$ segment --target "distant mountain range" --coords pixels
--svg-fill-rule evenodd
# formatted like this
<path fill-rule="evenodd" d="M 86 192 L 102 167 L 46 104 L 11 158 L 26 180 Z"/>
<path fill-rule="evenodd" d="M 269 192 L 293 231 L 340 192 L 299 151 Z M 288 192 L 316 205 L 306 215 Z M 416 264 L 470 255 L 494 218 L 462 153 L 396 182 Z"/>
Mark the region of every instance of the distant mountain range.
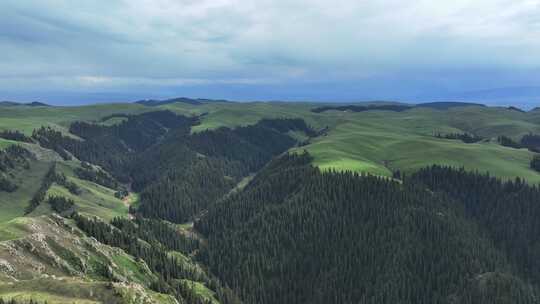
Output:
<path fill-rule="evenodd" d="M 540 86 L 523 86 L 519 87 L 508 87 L 488 89 L 468 91 L 452 94 L 449 98 L 456 100 L 463 100 L 487 103 L 491 105 L 512 105 L 530 109 L 540 106 Z"/>
<path fill-rule="evenodd" d="M 446 110 L 454 107 L 475 106 L 486 107 L 486 105 L 477 103 L 461 102 L 431 102 L 427 103 L 424 103 L 416 104 L 416 107 L 423 107 L 437 109 L 442 110 Z"/>
<path fill-rule="evenodd" d="M 34 101 L 35 102 L 24 103 L 9 101 L 0 101 L 0 106 L 29 106 L 34 107 L 43 106 L 48 107 L 51 106 L 45 103 Z"/>
<path fill-rule="evenodd" d="M 488 89 L 468 91 L 457 94 L 461 98 L 488 99 L 499 99 L 503 98 L 507 99 L 516 98 L 535 98 L 539 99 L 540 104 L 540 87 L 532 86 L 522 86 L 520 87 L 509 87 Z"/>

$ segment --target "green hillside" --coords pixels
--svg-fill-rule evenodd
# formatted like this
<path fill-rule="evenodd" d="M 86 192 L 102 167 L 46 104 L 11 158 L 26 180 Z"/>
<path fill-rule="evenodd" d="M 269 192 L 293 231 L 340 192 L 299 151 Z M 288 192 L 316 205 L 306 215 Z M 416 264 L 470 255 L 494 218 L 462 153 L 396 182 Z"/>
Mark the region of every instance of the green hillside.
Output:
<path fill-rule="evenodd" d="M 301 148 L 309 151 L 314 158 L 314 164 L 323 169 L 352 170 L 389 176 L 396 169 L 409 173 L 430 164 L 445 164 L 465 167 L 472 170 L 487 171 L 504 178 L 523 177 L 534 183 L 540 182 L 540 174 L 528 168 L 533 152 L 503 147 L 490 141 L 497 136 L 504 135 L 518 139 L 526 133 L 540 133 L 540 120 L 535 112 L 523 113 L 502 108 L 482 107 L 457 107 L 446 110 L 419 108 L 402 112 L 384 111 L 349 112 L 333 111 L 314 113 L 309 110 L 321 105 L 305 103 L 210 103 L 202 105 L 193 105 L 177 103 L 161 107 L 188 115 L 208 113 L 202 117 L 202 123 L 193 128 L 193 132 L 225 126 L 230 127 L 252 124 L 265 117 L 300 117 L 314 127 L 320 129 L 328 126 L 327 135 L 316 138 L 308 145 Z M 460 141 L 434 138 L 435 133 L 470 132 L 486 138 L 486 141 L 476 144 L 466 144 Z"/>
<path fill-rule="evenodd" d="M 439 114 L 432 111 L 416 113 L 414 109 L 409 117 L 402 113 L 397 113 L 380 112 L 344 114 L 340 117 L 344 119 L 328 131 L 328 135 L 314 140 L 312 144 L 305 147 L 315 158 L 315 164 L 324 169 L 337 168 L 335 169 L 364 171 L 384 175 L 390 175 L 392 170 L 398 169 L 409 173 L 430 164 L 446 164 L 456 166 L 463 166 L 472 170 L 487 171 L 502 177 L 512 178 L 518 176 L 524 177 L 534 182 L 540 181 L 540 175 L 529 168 L 529 162 L 534 154 L 524 149 L 515 149 L 504 147 L 489 141 L 473 144 L 466 144 L 458 140 L 439 139 L 432 136 L 436 132 L 458 132 L 471 131 L 465 128 L 459 130 L 458 125 L 450 123 L 438 124 L 437 119 L 430 117 Z M 530 130 L 535 130 L 530 126 L 526 126 L 530 128 L 521 128 L 521 133 L 525 134 Z M 495 136 L 495 131 L 478 126 L 491 135 Z"/>
<path fill-rule="evenodd" d="M 14 141 L 4 139 L 0 138 L 0 149 L 6 148 L 7 147 L 15 143 Z"/>
<path fill-rule="evenodd" d="M 100 218 L 108 220 L 118 216 L 123 217 L 128 215 L 128 206 L 120 199 L 115 197 L 114 194 L 117 191 L 89 181 L 77 178 L 73 171 L 73 169 L 81 166 L 76 162 L 64 162 L 58 165 L 58 171 L 63 173 L 81 189 L 81 193 L 78 195 L 73 195 L 66 189 L 57 185 L 53 185 L 49 190 L 48 195 L 57 195 L 67 197 L 73 199 L 79 212 L 100 217 Z"/>
<path fill-rule="evenodd" d="M 319 276 L 320 289 L 336 275 L 345 285 L 331 287 L 347 299 L 357 283 L 352 277 L 361 277 L 363 267 L 349 268 L 357 252 L 350 250 L 351 238 L 340 237 L 341 248 L 348 256 L 335 274 L 329 259 L 340 260 L 340 254 L 333 254 L 332 237 L 328 236 L 323 256 L 311 256 L 313 263 L 328 263 L 322 271 L 305 276 L 290 270 L 300 266 L 283 267 L 295 253 L 293 247 L 311 252 L 324 231 L 349 214 L 347 210 L 327 206 L 342 193 L 342 205 L 352 210 L 360 207 L 349 198 L 365 194 L 372 206 L 363 215 L 380 212 L 380 198 L 359 190 L 378 187 L 387 193 L 385 223 L 377 223 L 388 242 L 376 243 L 379 255 L 393 239 L 400 239 L 390 251 L 407 246 L 407 237 L 418 244 L 425 244 L 423 232 L 435 227 L 438 232 L 428 235 L 429 240 L 442 235 L 452 251 L 446 251 L 443 244 L 438 252 L 449 266 L 453 254 L 480 268 L 469 271 L 467 267 L 440 282 L 452 284 L 440 289 L 428 297 L 484 298 L 484 289 L 493 294 L 498 285 L 526 290 L 528 273 L 512 270 L 505 251 L 480 228 L 484 223 L 471 221 L 449 202 L 433 200 L 428 191 L 415 192 L 412 183 L 404 178 L 398 184 L 388 179 L 364 178 L 350 172 L 343 175 L 334 171 L 365 172 L 382 176 L 393 176 L 397 170 L 413 177 L 421 169 L 434 164 L 443 164 L 492 174 L 505 180 L 521 177 L 531 184 L 540 182 L 540 174 L 529 167 L 535 152 L 502 146 L 497 138 L 504 135 L 518 142 L 524 134 L 540 134 L 540 113 L 524 113 L 501 108 L 471 106 L 442 109 L 409 107 L 377 109 L 363 105 L 335 108 L 329 104 L 323 111 L 311 111 L 322 104 L 267 102 L 236 103 L 226 102 L 176 102 L 155 106 L 136 104 L 111 104 L 76 107 L 37 107 L 19 106 L 1 107 L 0 130 L 19 130 L 28 135 L 41 126 L 49 126 L 55 130 L 43 129 L 32 139 L 15 137 L 25 143 L 0 138 L 0 151 L 11 151 L 0 158 L 0 175 L 4 190 L 0 190 L 0 298 L 26 300 L 40 298 L 55 303 L 174 303 L 172 296 L 184 303 L 239 303 L 237 296 L 243 296 L 247 303 L 273 303 L 271 299 L 291 302 L 297 294 L 309 299 L 311 284 L 305 279 Z M 293 177 L 295 164 L 273 165 L 283 154 L 308 151 L 299 166 L 308 173 Z M 360 244 L 373 236 L 351 217 L 341 230 L 356 236 L 365 233 L 363 239 L 352 239 L 354 244 Z M 302 282 L 298 291 L 283 292 L 282 280 L 274 281 L 278 266 L 287 270 L 286 280 Z M 398 263 L 379 277 L 373 294 L 382 297 L 386 276 L 410 270 Z M 519 183 L 493 188 L 511 203 L 514 187 L 537 193 Z M 445 266 L 431 270 L 413 288 L 428 281 L 433 291 L 439 287 L 429 276 L 448 272 Z M 436 135 L 471 134 L 480 139 L 473 144 Z M 418 269 L 422 258 L 439 259 L 409 248 Z M 301 233 L 290 240 L 291 233 L 272 233 L 284 228 Z M 65 208 L 60 209 L 48 199 L 61 197 Z M 534 224 L 521 223 L 535 235 Z M 398 288 L 403 280 L 396 277 L 391 285 Z M 439 222 L 440 214 L 449 214 L 448 221 Z M 294 260 L 303 264 L 307 255 L 300 255 Z M 518 208 L 512 221 L 520 223 Z M 302 231 L 313 233 L 308 239 L 301 235 Z M 278 243 L 284 250 L 272 250 Z M 395 231 L 393 225 L 408 229 Z M 524 194 L 523 202 L 533 201 Z M 512 263 L 520 260 L 511 254 Z M 277 206 L 266 206 L 271 200 Z M 12 145 L 24 147 L 27 152 Z"/>
<path fill-rule="evenodd" d="M 0 238 L 0 298 L 6 299 L 47 301 L 49 303 L 141 303 L 175 303 L 171 297 L 148 290 L 149 283 L 155 278 L 146 265 L 118 249 L 101 244 L 90 238 L 84 236 L 70 221 L 57 217 L 44 217 L 19 218 L 0 225 L 0 231 L 5 238 Z M 107 283 L 109 275 L 115 277 L 115 283 Z M 6 239 L 6 231 L 14 232 Z"/>
<path fill-rule="evenodd" d="M 65 174 L 69 181 L 74 182 L 79 188 L 81 193 L 77 195 L 70 193 L 66 188 L 54 183 L 47 192 L 48 196 L 53 195 L 66 197 L 74 200 L 77 210 L 83 213 L 100 217 L 109 220 L 118 216 L 127 216 L 128 210 L 128 205 L 114 196 L 115 190 L 75 177 L 72 169 L 79 166 L 76 162 L 61 162 L 57 164 L 57 171 Z M 0 223 L 25 215 L 25 210 L 33 196 L 40 186 L 41 182 L 50 166 L 51 162 L 39 161 L 34 160 L 30 162 L 30 169 L 26 170 L 14 170 L 12 179 L 18 187 L 16 191 L 12 192 L 0 192 L 0 204 L 2 211 L 0 214 Z M 53 213 L 49 206 L 44 201 L 39 207 L 30 214 L 30 216 L 36 216 Z"/>
<path fill-rule="evenodd" d="M 313 155 L 315 164 L 323 169 L 353 170 L 389 176 L 392 170 L 411 172 L 426 165 L 435 163 L 462 166 L 472 170 L 487 171 L 503 178 L 524 177 L 533 182 L 540 182 L 540 175 L 527 167 L 533 154 L 527 151 L 505 148 L 489 141 L 498 136 L 503 135 L 518 139 L 529 132 L 540 133 L 540 115 L 535 112 L 524 113 L 503 108 L 468 106 L 440 110 L 428 108 L 418 108 L 400 112 L 386 111 L 346 112 L 332 110 L 314 114 L 310 110 L 321 105 L 312 103 L 255 102 L 247 103 L 216 102 L 195 104 L 177 102 L 156 107 L 147 107 L 137 104 L 111 104 L 76 107 L 4 107 L 0 113 L 0 129 L 17 129 L 29 134 L 31 130 L 42 125 L 50 125 L 65 132 L 69 122 L 76 120 L 97 120 L 110 114 L 143 112 L 167 109 L 183 115 L 202 115 L 200 124 L 192 128 L 193 132 L 222 127 L 234 127 L 254 124 L 262 118 L 301 118 L 316 129 L 328 128 L 327 135 L 316 138 L 309 145 L 302 147 Z M 487 141 L 476 144 L 465 144 L 460 141 L 439 139 L 432 136 L 437 133 L 468 132 L 484 137 Z M 102 123 L 106 125 L 118 124 L 125 119 L 116 117 Z M 1 140 L 0 145 L 6 146 L 12 142 Z"/>
<path fill-rule="evenodd" d="M 50 126 L 57 129 L 65 131 L 70 122 L 81 120 L 98 120 L 103 117 L 113 114 L 122 113 L 128 114 L 133 113 L 138 113 L 151 110 L 143 106 L 136 104 L 101 104 L 94 105 L 71 107 L 40 107 L 18 106 L 0 106 L 0 130 L 18 130 L 30 135 L 34 129 L 44 126 Z"/>
<path fill-rule="evenodd" d="M 18 186 L 17 190 L 13 192 L 0 192 L 0 204 L 2 212 L 0 212 L 0 223 L 19 217 L 24 215 L 24 211 L 34 194 L 38 189 L 49 167 L 48 163 L 40 161 L 30 161 L 30 170 L 14 170 L 12 179 Z"/>

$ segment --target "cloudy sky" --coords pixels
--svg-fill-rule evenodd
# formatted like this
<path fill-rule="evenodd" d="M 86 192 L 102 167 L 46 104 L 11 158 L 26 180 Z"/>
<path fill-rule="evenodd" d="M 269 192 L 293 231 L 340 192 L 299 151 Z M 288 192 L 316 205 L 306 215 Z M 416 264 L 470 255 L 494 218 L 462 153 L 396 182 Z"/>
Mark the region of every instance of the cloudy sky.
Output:
<path fill-rule="evenodd" d="M 448 1 L 420 0 L 414 1 L 392 0 L 132 0 L 121 1 L 1 0 L 0 8 L 0 100 L 37 100 L 59 104 L 72 104 L 181 96 L 243 100 L 280 100 L 351 101 L 386 99 L 417 101 L 428 100 L 478 100 L 495 104 L 540 105 L 540 0 L 458 0 Z"/>

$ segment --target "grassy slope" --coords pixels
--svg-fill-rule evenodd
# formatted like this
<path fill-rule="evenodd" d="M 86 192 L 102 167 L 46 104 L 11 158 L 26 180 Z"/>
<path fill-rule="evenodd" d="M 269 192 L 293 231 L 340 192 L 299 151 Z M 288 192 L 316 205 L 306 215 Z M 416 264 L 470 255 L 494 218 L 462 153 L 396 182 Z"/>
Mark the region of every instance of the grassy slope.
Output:
<path fill-rule="evenodd" d="M 301 148 L 309 151 L 315 158 L 315 164 L 324 169 L 352 170 L 390 176 L 391 170 L 398 169 L 409 172 L 434 163 L 465 167 L 472 170 L 487 171 L 503 178 L 524 177 L 533 182 L 540 182 L 540 174 L 529 169 L 529 162 L 533 155 L 530 151 L 507 148 L 494 143 L 486 142 L 475 144 L 465 144 L 460 141 L 439 139 L 432 136 L 436 132 L 446 133 L 453 132 L 473 132 L 488 139 L 503 134 L 517 139 L 529 132 L 540 133 L 540 113 L 522 113 L 501 108 L 469 107 L 454 108 L 444 111 L 425 108 L 403 112 L 375 111 L 357 113 L 334 111 L 320 113 L 313 113 L 308 110 L 318 105 L 306 103 L 252 103 L 234 104 L 220 103 L 197 106 L 178 103 L 162 107 L 184 114 L 195 114 L 208 113 L 202 120 L 201 124 L 193 129 L 194 132 L 224 126 L 231 127 L 255 123 L 260 119 L 266 117 L 299 117 L 304 119 L 315 128 L 329 127 L 328 135 L 315 139 L 312 144 Z"/>
<path fill-rule="evenodd" d="M 103 303 L 103 299 L 112 303 L 118 303 L 111 291 L 107 290 L 104 283 L 95 283 L 87 282 L 71 279 L 64 279 L 60 280 L 50 279 L 46 280 L 42 279 L 40 280 L 31 280 L 19 282 L 11 285 L 5 284 L 0 284 L 0 294 L 4 299 L 31 300 L 29 299 L 44 301 L 51 303 L 69 303 L 86 304 Z M 99 300 L 93 300 L 96 296 L 89 296 L 92 294 L 99 294 Z"/>
<path fill-rule="evenodd" d="M 364 171 L 389 176 L 390 170 L 397 169 L 408 172 L 423 166 L 435 163 L 442 163 L 490 172 L 502 177 L 522 176 L 534 182 L 540 181 L 540 175 L 528 169 L 528 163 L 533 154 L 527 151 L 506 148 L 490 143 L 483 143 L 467 145 L 459 141 L 452 141 L 433 138 L 432 134 L 436 132 L 473 132 L 481 136 L 489 138 L 499 135 L 505 135 L 517 138 L 528 132 L 540 133 L 540 112 L 522 113 L 501 108 L 470 107 L 454 108 L 444 111 L 422 108 L 399 113 L 386 111 L 373 111 L 357 113 L 330 111 L 322 113 L 313 113 L 308 110 L 321 104 L 299 103 L 255 103 L 209 103 L 202 105 L 194 105 L 179 103 L 150 108 L 132 104 L 116 104 L 66 108 L 40 108 L 18 107 L 3 108 L 0 114 L 0 128 L 21 129 L 28 133 L 34 128 L 47 123 L 61 129 L 66 127 L 69 121 L 80 119 L 85 120 L 94 120 L 112 113 L 134 113 L 162 109 L 167 109 L 186 115 L 199 115 L 207 112 L 200 125 L 193 128 L 193 132 L 225 126 L 230 127 L 253 124 L 264 117 L 299 117 L 305 119 L 309 124 L 318 129 L 329 126 L 328 136 L 318 138 L 310 145 L 303 147 L 312 153 L 315 158 L 315 164 L 324 169 L 334 168 Z"/>
<path fill-rule="evenodd" d="M 340 123 L 330 129 L 328 136 L 321 137 L 305 148 L 315 156 L 315 163 L 324 169 L 330 168 L 351 169 L 385 175 L 389 175 L 392 169 L 400 169 L 409 172 L 434 163 L 460 166 L 481 171 L 488 171 L 499 176 L 510 178 L 517 176 L 522 176 L 534 182 L 540 182 L 540 175 L 529 169 L 529 162 L 534 154 L 524 149 L 515 149 L 504 147 L 490 141 L 474 144 L 466 144 L 456 140 L 437 139 L 431 135 L 435 132 L 476 132 L 486 137 L 502 134 L 518 136 L 531 131 L 540 131 L 537 125 L 516 121 L 513 128 L 502 128 L 512 122 L 504 117 L 497 123 L 491 112 L 486 113 L 489 118 L 485 118 L 481 109 L 464 109 L 475 113 L 477 119 L 473 125 L 461 114 L 463 110 L 444 112 L 423 109 L 409 111 L 405 113 L 386 112 L 378 111 L 358 113 L 328 113 L 339 119 Z"/>
<path fill-rule="evenodd" d="M 215 304 L 219 304 L 219 302 L 215 297 L 215 293 L 209 289 L 203 284 L 199 282 L 197 282 L 186 280 L 180 280 L 192 287 L 192 289 L 199 298 L 208 303 Z"/>
<path fill-rule="evenodd" d="M 117 216 L 127 216 L 128 212 L 128 208 L 121 200 L 114 197 L 114 190 L 98 185 L 94 183 L 76 178 L 73 172 L 73 168 L 77 166 L 77 162 L 57 162 L 57 171 L 62 172 L 67 176 L 69 180 L 75 182 L 83 192 L 79 195 L 73 195 L 65 188 L 55 184 L 48 190 L 48 195 L 57 195 L 67 197 L 74 200 L 79 211 L 86 214 L 93 215 L 109 220 Z M 0 192 L 0 232 L 2 223 L 24 215 L 24 211 L 33 195 L 38 189 L 51 163 L 39 161 L 32 161 L 30 170 L 14 170 L 14 179 L 19 187 L 14 193 Z M 52 213 L 51 209 L 47 204 L 43 203 L 29 216 L 37 216 Z"/>
<path fill-rule="evenodd" d="M 70 122 L 77 120 L 97 120 L 108 115 L 118 113 L 138 113 L 151 110 L 153 109 L 136 104 L 102 104 L 96 105 L 73 107 L 36 107 L 20 106 L 0 107 L 0 130 L 5 129 L 14 129 L 22 131 L 27 134 L 31 134 L 33 129 L 38 128 L 43 125 L 48 125 L 54 128 L 65 131 Z"/>
<path fill-rule="evenodd" d="M 9 193 L 0 191 L 0 223 L 19 217 L 24 215 L 24 210 L 28 205 L 30 200 L 34 194 L 39 188 L 42 180 L 46 173 L 49 167 L 49 164 L 45 162 L 35 161 L 31 161 L 29 170 L 22 169 L 13 171 L 14 176 L 13 179 L 18 186 L 18 188 L 15 192 Z"/>
<path fill-rule="evenodd" d="M 152 275 L 146 266 L 120 250 L 99 243 L 92 239 L 84 236 L 78 229 L 74 228 L 72 221 L 48 216 L 19 218 L 3 224 L 17 230 L 17 235 L 9 239 L 0 239 L 0 257 L 3 267 L 0 267 L 0 297 L 7 298 L 46 300 L 50 303 L 175 303 L 170 297 L 152 292 L 146 288 L 151 280 Z M 95 271 L 104 265 L 110 265 L 115 276 L 121 278 L 126 283 L 118 283 L 107 288 L 106 279 L 102 277 L 100 271 Z M 134 298 L 146 298 L 146 301 L 133 302 Z M 102 265 L 96 269 L 94 265 Z"/>
<path fill-rule="evenodd" d="M 15 141 L 8 140 L 0 138 L 0 149 L 3 149 L 16 143 Z"/>
<path fill-rule="evenodd" d="M 128 212 L 128 207 L 119 199 L 114 196 L 115 190 L 107 188 L 89 181 L 78 179 L 73 172 L 73 169 L 80 165 L 76 162 L 71 161 L 59 163 L 57 167 L 58 172 L 63 172 L 68 178 L 70 180 L 74 182 L 81 188 L 82 192 L 80 195 L 76 196 L 71 194 L 65 188 L 55 185 L 50 189 L 49 194 L 55 194 L 71 198 L 76 202 L 79 212 L 97 216 L 105 220 L 109 220 L 117 216 L 127 216 Z"/>
<path fill-rule="evenodd" d="M 70 122 L 78 120 L 96 120 L 108 115 L 118 113 L 139 113 L 154 110 L 137 104 L 105 104 L 75 107 L 34 107 L 22 106 L 6 107 L 0 106 L 0 129 L 18 130 L 30 135 L 34 129 L 43 126 L 50 126 L 56 129 L 66 132 Z M 24 214 L 24 210 L 32 196 L 37 190 L 46 171 L 48 164 L 44 162 L 32 162 L 32 170 L 18 170 L 15 174 L 15 179 L 20 188 L 14 193 L 0 192 L 0 223 L 8 221 Z M 73 173 L 65 173 L 72 178 L 83 190 L 83 194 L 75 199 L 83 212 L 99 216 L 106 219 L 127 214 L 127 208 L 118 199 L 114 198 L 114 191 L 89 182 L 73 178 Z M 45 214 L 51 212 L 46 206 L 41 206 L 33 215 Z M 15 142 L 0 138 L 0 149 L 5 148 Z M 65 189 L 55 186 L 50 193 L 68 193 Z"/>
<path fill-rule="evenodd" d="M 459 141 L 433 138 L 433 132 L 472 132 L 487 138 L 503 134 L 517 138 L 528 132 L 540 133 L 540 113 L 521 113 L 498 108 L 457 108 L 446 111 L 427 109 L 417 109 L 400 113 L 377 111 L 357 113 L 330 111 L 323 113 L 313 113 L 308 110 L 318 105 L 303 103 L 246 103 L 240 104 L 214 103 L 200 106 L 181 104 L 168 105 L 156 108 L 147 108 L 137 105 L 104 105 L 70 108 L 40 108 L 18 107 L 0 109 L 0 129 L 18 129 L 30 134 L 31 130 L 45 124 L 64 130 L 72 120 L 94 120 L 113 113 L 133 113 L 151 110 L 166 109 L 189 115 L 208 113 L 202 120 L 201 125 L 194 127 L 193 132 L 225 126 L 231 127 L 253 124 L 262 118 L 301 117 L 317 129 L 329 126 L 328 134 L 315 139 L 310 145 L 300 148 L 309 150 L 315 158 L 314 163 L 324 169 L 331 169 L 366 171 L 382 175 L 390 175 L 393 168 L 408 172 L 433 163 L 442 163 L 490 172 L 503 177 L 522 176 L 533 182 L 540 182 L 540 175 L 527 167 L 532 154 L 528 151 L 506 148 L 490 141 L 474 144 L 465 144 Z M 11 194 L 0 192 L 0 242 L 21 238 L 32 232 L 29 227 L 38 217 L 30 218 L 20 217 L 47 170 L 48 162 L 32 162 L 32 170 L 16 172 L 15 178 L 20 182 L 19 190 Z M 56 184 L 50 189 L 49 194 L 58 194 L 74 199 L 80 211 L 106 219 L 127 214 L 127 207 L 119 200 L 114 197 L 114 191 L 89 182 L 77 179 L 72 172 L 77 162 L 60 162 L 57 168 L 83 189 L 81 196 L 75 196 Z M 98 282 L 91 283 L 71 278 L 64 282 L 41 284 L 40 279 L 13 285 L 0 285 L 0 295 L 20 297 L 32 293 L 40 298 L 62 303 L 98 303 L 102 300 L 68 291 L 57 293 L 60 285 L 77 290 L 83 288 L 93 289 L 105 297 L 107 293 Z M 111 256 L 114 263 L 131 273 L 133 281 L 138 282 L 144 280 L 144 274 L 133 259 L 123 254 Z M 212 294 L 203 285 L 197 286 L 201 296 L 211 299 Z M 32 215 L 48 214 L 51 210 L 44 203 Z M 0 140 L 0 148 L 13 143 Z M 112 119 L 109 123 L 117 123 L 120 119 Z"/>
<path fill-rule="evenodd" d="M 330 124 L 335 124 L 334 118 L 327 118 L 323 115 L 318 115 L 310 112 L 309 109 L 317 106 L 316 104 L 302 103 L 267 103 L 256 102 L 252 103 L 209 103 L 200 106 L 181 103 L 172 104 L 161 106 L 158 108 L 167 109 L 185 115 L 199 115 L 204 113 L 208 113 L 202 120 L 201 124 L 193 128 L 193 132 L 217 128 L 223 126 L 230 127 L 243 126 L 257 123 L 261 118 L 282 118 L 286 117 L 290 118 L 299 117 L 304 118 L 308 123 L 317 128 L 321 128 Z"/>
<path fill-rule="evenodd" d="M 81 190 L 81 194 L 77 195 L 72 194 L 65 188 L 55 183 L 50 187 L 47 196 L 62 196 L 73 200 L 76 205 L 77 211 L 83 214 L 97 216 L 108 221 L 117 216 L 127 216 L 128 212 L 128 207 L 122 203 L 122 201 L 114 196 L 115 191 L 94 183 L 76 178 L 72 170 L 78 164 L 71 162 L 62 162 L 57 164 L 57 172 L 63 172 L 68 178 L 68 180 L 77 184 Z M 37 216 L 52 213 L 49 204 L 43 203 L 29 216 Z"/>
<path fill-rule="evenodd" d="M 27 217 L 19 217 L 6 221 L 0 223 L 0 242 L 5 241 L 21 238 L 27 235 L 29 231 L 27 228 L 28 224 L 31 223 L 32 219 Z"/>

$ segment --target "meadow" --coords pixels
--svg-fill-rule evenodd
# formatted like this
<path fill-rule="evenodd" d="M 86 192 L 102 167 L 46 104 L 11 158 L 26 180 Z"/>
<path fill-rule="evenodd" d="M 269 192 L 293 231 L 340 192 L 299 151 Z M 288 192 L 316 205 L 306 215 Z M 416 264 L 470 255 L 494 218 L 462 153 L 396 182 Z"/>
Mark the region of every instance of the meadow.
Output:
<path fill-rule="evenodd" d="M 0 114 L 0 129 L 18 129 L 30 135 L 33 129 L 46 125 L 65 131 L 70 122 L 77 120 L 97 121 L 101 118 L 111 114 L 123 113 L 127 114 L 166 109 L 185 115 L 202 115 L 200 124 L 191 130 L 195 132 L 222 127 L 235 127 L 253 124 L 263 118 L 302 118 L 315 129 L 329 128 L 327 134 L 313 140 L 311 144 L 301 148 L 308 150 L 315 158 L 315 164 L 324 169 L 352 170 L 387 175 L 397 168 L 407 173 L 432 163 L 445 164 L 490 172 L 501 177 L 521 176 L 535 182 L 540 181 L 540 175 L 528 169 L 528 162 L 532 156 L 531 152 L 502 147 L 492 141 L 496 136 L 505 135 L 518 139 L 526 133 L 540 133 L 540 110 L 526 113 L 504 108 L 467 106 L 440 110 L 428 108 L 417 108 L 403 112 L 381 111 L 351 112 L 333 110 L 315 114 L 309 110 L 321 105 L 314 103 L 257 102 L 244 103 L 213 102 L 196 105 L 178 102 L 157 107 L 147 107 L 137 104 L 108 104 L 73 107 L 28 107 L 22 106 L 2 107 Z M 434 138 L 434 133 L 469 132 L 487 139 L 477 144 L 465 144 L 460 141 Z M 0 140 L 0 147 L 10 145 L 10 141 Z"/>
<path fill-rule="evenodd" d="M 466 107 L 458 107 L 442 110 L 427 108 L 416 108 L 402 112 L 382 111 L 351 112 L 347 111 L 328 111 L 314 114 L 311 109 L 321 105 L 310 103 L 277 103 L 209 103 L 200 106 L 178 103 L 160 107 L 186 115 L 198 115 L 206 113 L 201 120 L 201 124 L 193 128 L 193 132 L 222 127 L 234 127 L 252 124 L 263 118 L 301 118 L 316 129 L 328 128 L 326 134 L 313 139 L 310 144 L 297 149 L 309 151 L 314 158 L 314 164 L 324 170 L 349 170 L 387 176 L 391 176 L 393 169 L 408 173 L 432 164 L 444 164 L 489 173 L 504 178 L 522 177 L 533 183 L 540 182 L 540 175 L 529 168 L 529 163 L 534 154 L 526 149 L 516 149 L 500 146 L 496 141 L 496 136 L 505 135 L 518 140 L 526 133 L 540 133 L 540 110 L 525 113 L 504 108 L 470 106 Z M 460 141 L 436 138 L 433 134 L 460 133 L 464 132 L 473 133 L 485 138 L 481 143 L 467 144 Z"/>

